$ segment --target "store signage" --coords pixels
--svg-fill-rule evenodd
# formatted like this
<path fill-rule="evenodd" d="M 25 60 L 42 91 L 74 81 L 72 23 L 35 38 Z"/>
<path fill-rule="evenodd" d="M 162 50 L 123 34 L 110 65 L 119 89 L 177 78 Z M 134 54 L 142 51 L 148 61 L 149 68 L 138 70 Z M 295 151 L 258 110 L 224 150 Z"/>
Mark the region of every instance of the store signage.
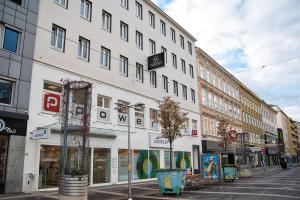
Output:
<path fill-rule="evenodd" d="M 197 135 L 197 130 L 192 130 L 192 136 L 197 136 L 198 134 Z"/>
<path fill-rule="evenodd" d="M 163 51 L 162 53 L 156 54 L 148 57 L 148 69 L 149 71 L 158 68 L 165 66 L 165 59 L 164 55 L 165 55 Z"/>
<path fill-rule="evenodd" d="M 46 129 L 39 129 L 32 131 L 32 138 L 33 140 L 44 139 L 48 139 L 49 137 L 49 133 L 50 133 L 49 129 L 45 128 Z"/>
<path fill-rule="evenodd" d="M 140 127 L 144 127 L 144 117 L 136 116 L 135 122 L 135 126 Z"/>
<path fill-rule="evenodd" d="M 118 113 L 118 122 L 119 124 L 123 124 L 127 125 L 128 123 L 128 115 L 123 113 Z"/>
<path fill-rule="evenodd" d="M 160 134 L 158 133 L 151 133 L 150 131 L 149 136 L 149 143 L 150 147 L 166 148 L 169 148 L 170 147 L 170 143 L 169 143 L 168 139 L 162 138 Z"/>
<path fill-rule="evenodd" d="M 110 111 L 106 109 L 98 108 L 97 109 L 97 120 L 104 121 L 108 121 L 106 122 L 110 121 Z"/>
<path fill-rule="evenodd" d="M 15 135 L 17 135 L 26 136 L 27 122 L 27 120 L 23 119 L 10 118 L 6 117 L 1 117 L 0 120 L 0 134 Z"/>
<path fill-rule="evenodd" d="M 45 111 L 51 112 L 55 112 L 58 113 L 60 109 L 60 96 L 59 94 L 49 93 L 45 93 L 44 96 L 44 106 L 43 106 Z"/>

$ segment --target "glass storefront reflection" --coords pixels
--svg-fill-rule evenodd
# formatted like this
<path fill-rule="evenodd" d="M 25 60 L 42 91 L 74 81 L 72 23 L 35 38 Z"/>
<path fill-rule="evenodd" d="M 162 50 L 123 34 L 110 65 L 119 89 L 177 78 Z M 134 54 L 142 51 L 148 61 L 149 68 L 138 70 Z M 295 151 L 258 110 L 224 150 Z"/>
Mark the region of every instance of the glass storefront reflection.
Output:
<path fill-rule="evenodd" d="M 108 183 L 110 182 L 111 162 L 111 154 L 110 149 L 102 148 L 95 148 L 94 150 L 93 169 L 93 184 L 102 183 Z"/>
<path fill-rule="evenodd" d="M 119 149 L 118 152 L 118 180 L 121 181 L 127 181 L 128 179 L 128 150 L 124 149 Z"/>

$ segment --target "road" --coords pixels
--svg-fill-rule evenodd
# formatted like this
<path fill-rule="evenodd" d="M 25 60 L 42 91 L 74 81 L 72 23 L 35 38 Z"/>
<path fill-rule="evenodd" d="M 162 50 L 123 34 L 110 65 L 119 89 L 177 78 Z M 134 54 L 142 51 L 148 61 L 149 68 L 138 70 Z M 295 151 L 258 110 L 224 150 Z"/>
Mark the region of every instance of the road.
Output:
<path fill-rule="evenodd" d="M 156 182 L 138 183 L 133 184 L 133 188 L 134 200 L 140 200 L 144 199 L 155 200 L 163 200 L 178 199 L 185 200 L 196 199 L 215 200 L 219 199 L 226 200 L 232 199 L 255 200 L 267 200 L 300 199 L 300 167 L 294 167 L 289 170 L 282 170 L 277 167 L 267 167 L 264 169 L 262 168 L 253 170 L 253 178 L 239 179 L 232 183 L 223 183 L 219 186 L 213 186 L 194 190 L 185 190 L 181 196 L 170 196 L 160 195 L 157 184 Z M 108 200 L 122 200 L 127 198 L 127 185 L 112 185 L 114 186 L 94 187 L 89 188 L 89 193 L 88 200 L 99 200 L 103 199 Z M 42 192 L 29 194 L 7 195 L 0 196 L 0 200 L 51 200 L 58 199 L 57 191 L 53 191 L 51 192 Z"/>

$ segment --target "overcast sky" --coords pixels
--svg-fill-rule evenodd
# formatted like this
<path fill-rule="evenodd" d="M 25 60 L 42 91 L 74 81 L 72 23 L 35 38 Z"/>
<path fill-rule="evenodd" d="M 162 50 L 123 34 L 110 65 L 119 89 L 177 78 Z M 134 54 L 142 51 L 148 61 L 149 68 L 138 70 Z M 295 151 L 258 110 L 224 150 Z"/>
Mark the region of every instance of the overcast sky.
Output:
<path fill-rule="evenodd" d="M 153 0 L 155 3 L 187 30 L 198 39 L 196 44 L 239 79 L 249 88 L 268 103 L 277 105 L 291 117 L 295 120 L 300 121 L 300 0 Z"/>

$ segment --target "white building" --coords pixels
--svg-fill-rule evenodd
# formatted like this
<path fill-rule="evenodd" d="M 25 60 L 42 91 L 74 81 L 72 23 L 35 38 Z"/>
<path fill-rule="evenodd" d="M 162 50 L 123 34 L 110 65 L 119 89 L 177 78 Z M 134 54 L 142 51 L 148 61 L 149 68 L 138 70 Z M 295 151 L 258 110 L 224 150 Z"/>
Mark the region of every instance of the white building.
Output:
<path fill-rule="evenodd" d="M 92 100 L 91 135 L 90 142 L 91 152 L 90 175 L 90 185 L 113 184 L 127 181 L 127 116 L 115 110 L 115 103 L 120 101 L 132 104 L 140 102 L 145 104 L 144 109 L 138 112 L 131 110 L 132 149 L 134 149 L 134 159 L 133 178 L 137 181 L 142 179 L 147 180 L 155 177 L 155 169 L 167 167 L 169 163 L 167 145 L 153 143 L 154 138 L 159 136 L 159 128 L 153 121 L 153 117 L 158 107 L 158 102 L 165 96 L 170 96 L 179 102 L 184 111 L 188 113 L 188 122 L 185 136 L 175 141 L 174 146 L 174 162 L 177 167 L 186 168 L 190 171 L 199 169 L 199 152 L 201 141 L 199 130 L 199 113 L 197 95 L 196 60 L 194 43 L 197 40 L 149 0 L 112 0 L 91 1 L 83 0 L 65 1 L 55 0 L 53 1 L 40 1 L 37 32 L 33 66 L 25 156 L 23 191 L 33 191 L 57 187 L 60 147 L 60 127 L 58 114 L 62 80 L 84 80 L 93 83 Z M 166 66 L 151 72 L 147 70 L 147 56 L 164 51 L 166 58 Z M 50 136 L 46 139 L 33 140 L 30 133 L 40 128 L 49 128 Z M 29 172 L 36 176 L 32 181 L 28 179 Z"/>

